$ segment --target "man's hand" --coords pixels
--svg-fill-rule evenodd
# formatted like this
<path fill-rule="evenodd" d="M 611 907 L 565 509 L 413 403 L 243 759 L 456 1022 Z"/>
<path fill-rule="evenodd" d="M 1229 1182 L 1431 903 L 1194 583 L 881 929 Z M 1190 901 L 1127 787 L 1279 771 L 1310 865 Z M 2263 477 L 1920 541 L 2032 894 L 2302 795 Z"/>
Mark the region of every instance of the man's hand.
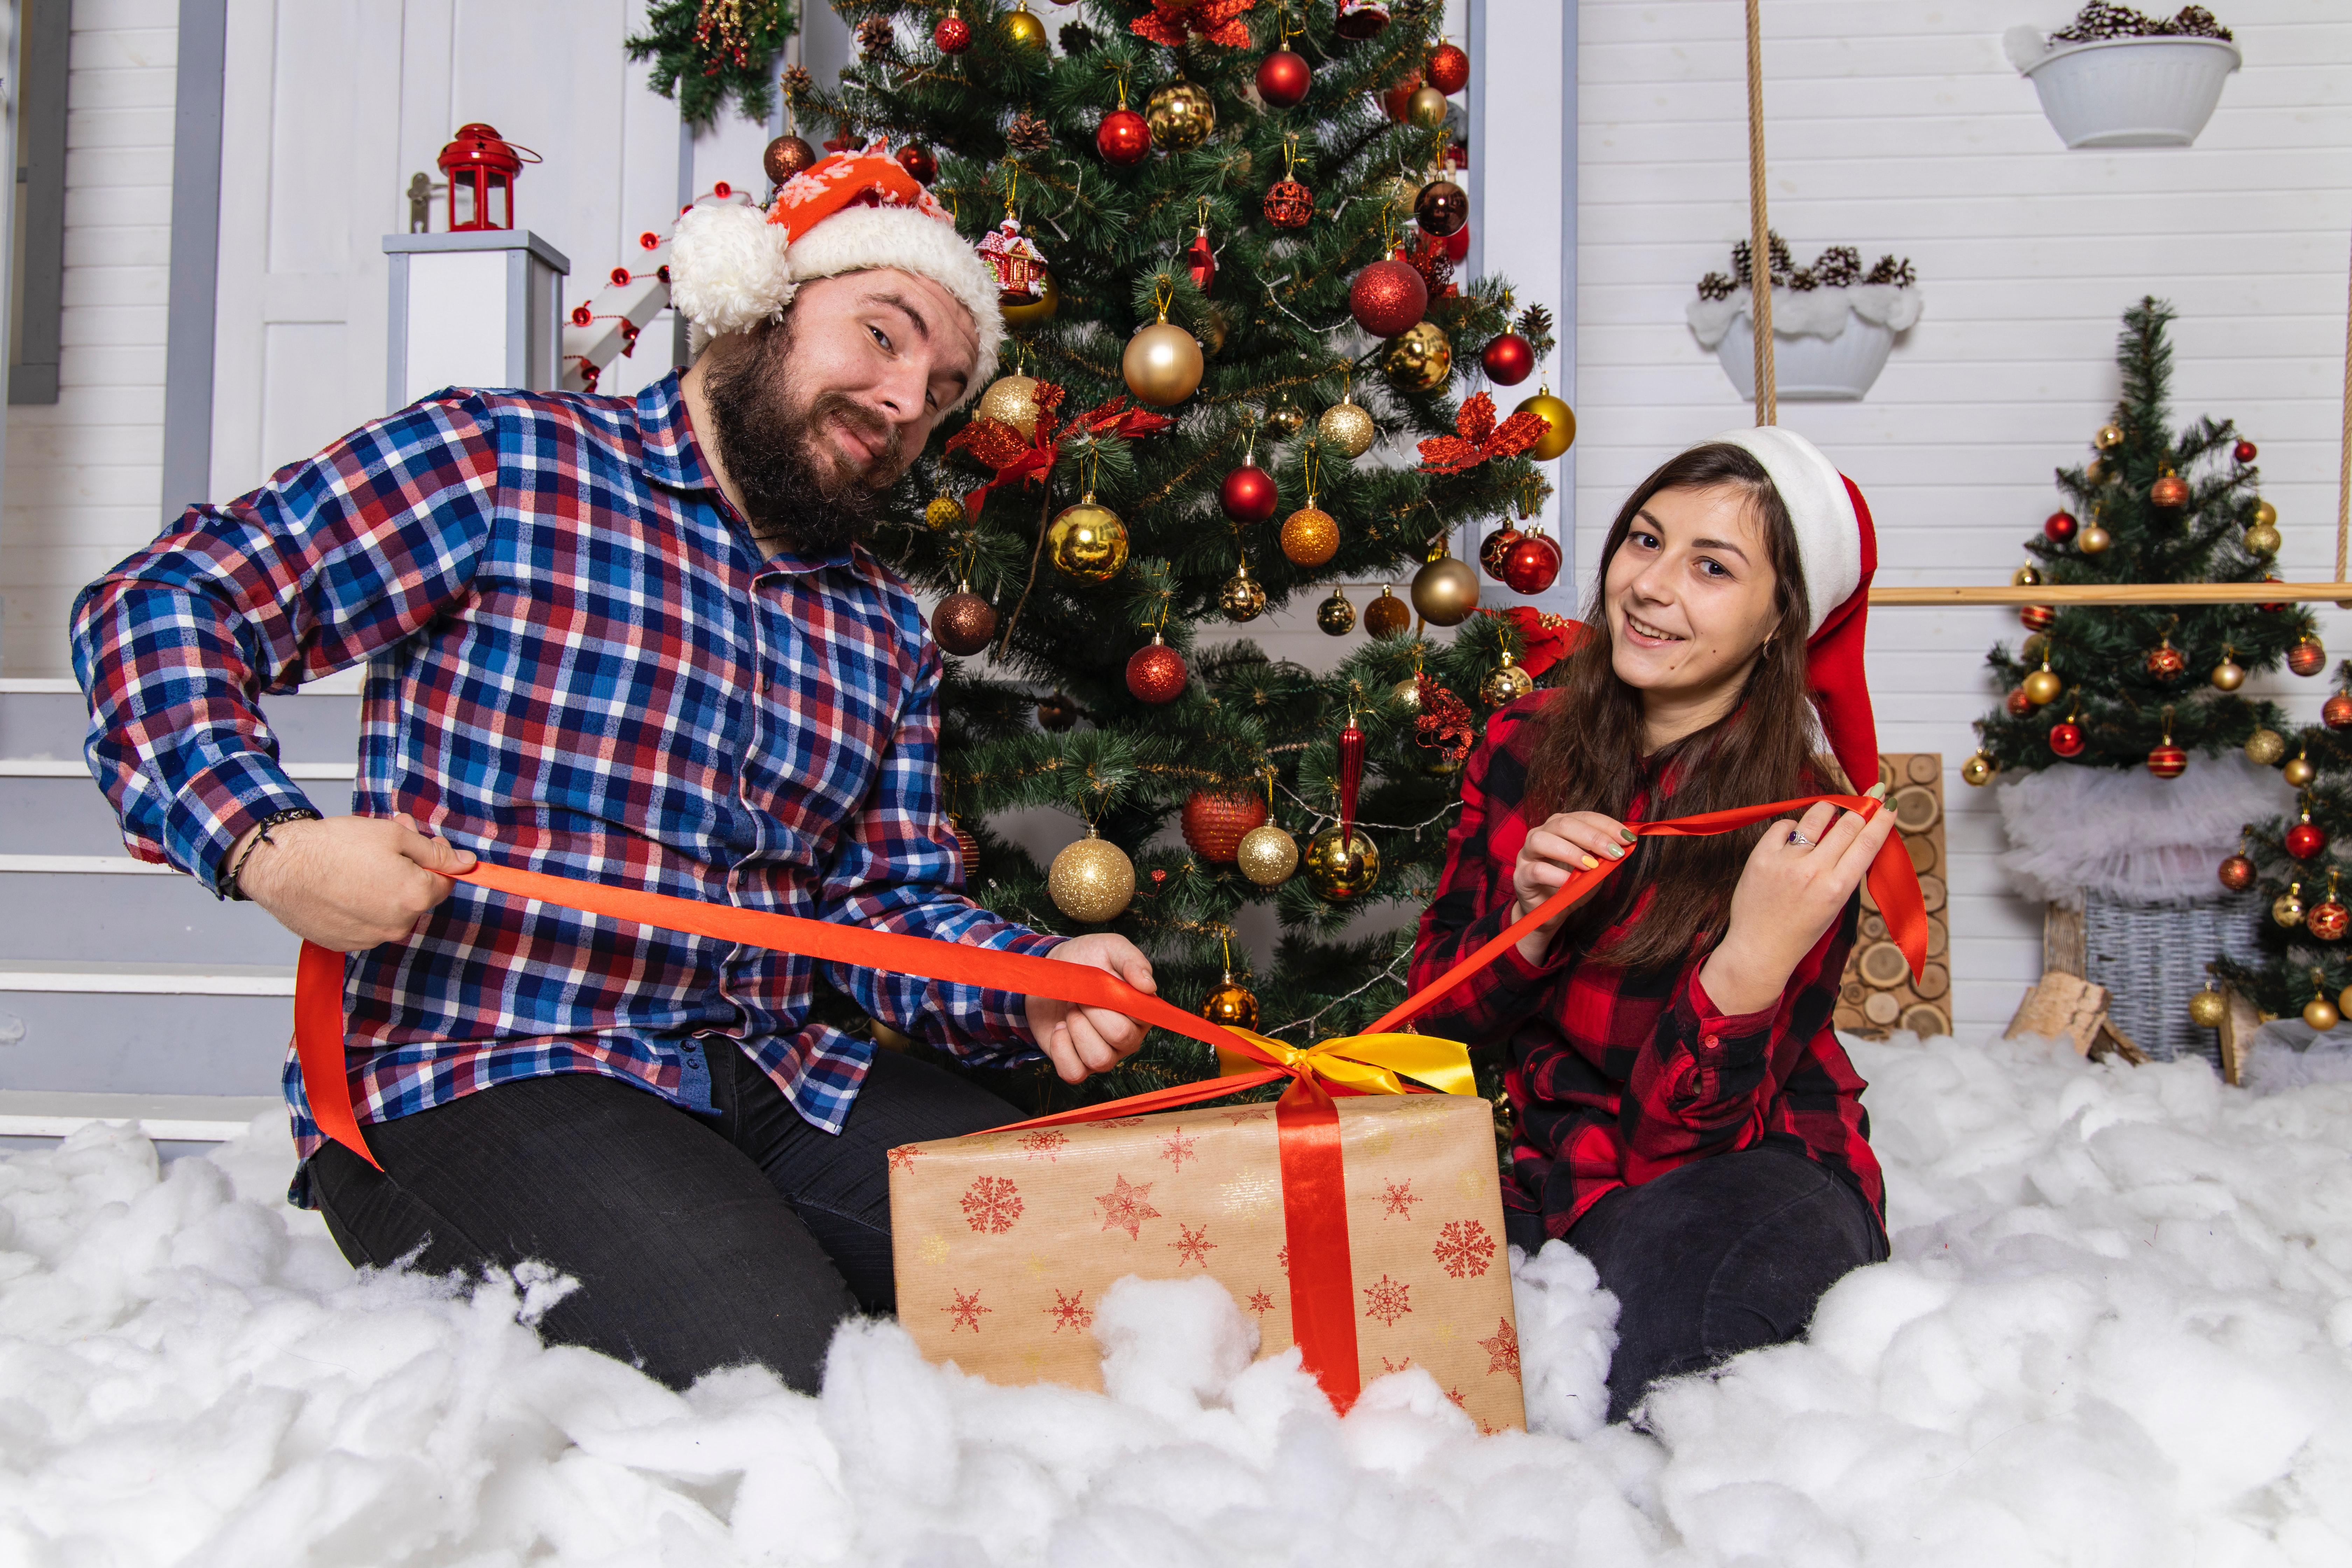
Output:
<path fill-rule="evenodd" d="M 1118 1013 L 1100 1008 L 1078 1006 L 1053 998 L 1034 995 L 1025 998 L 1026 1017 L 1034 1037 L 1066 1083 L 1081 1083 L 1092 1073 L 1107 1070 L 1139 1048 L 1148 1026 Z M 1110 933 L 1089 933 L 1063 943 L 1048 955 L 1055 960 L 1096 966 L 1118 976 L 1140 992 L 1157 994 L 1150 960 L 1126 938 Z"/>
<path fill-rule="evenodd" d="M 472 869 L 475 855 L 422 832 L 404 812 L 391 819 L 349 816 L 281 823 L 268 829 L 269 842 L 255 847 L 238 879 L 239 889 L 297 935 L 324 947 L 350 953 L 403 939 L 453 890 L 449 875 Z M 233 867 L 260 829 L 244 835 L 230 853 Z"/>

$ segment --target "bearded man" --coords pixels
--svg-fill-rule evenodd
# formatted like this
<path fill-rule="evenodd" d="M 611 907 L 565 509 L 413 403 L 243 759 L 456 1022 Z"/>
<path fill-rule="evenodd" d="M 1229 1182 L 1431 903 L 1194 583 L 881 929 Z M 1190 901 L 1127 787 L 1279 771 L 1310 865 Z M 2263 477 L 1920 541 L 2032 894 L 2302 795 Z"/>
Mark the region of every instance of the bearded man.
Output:
<path fill-rule="evenodd" d="M 138 857 L 170 863 L 348 960 L 343 1065 L 371 1163 L 321 1132 L 297 1060 L 284 1079 L 301 1163 L 289 1198 L 317 1209 L 354 1264 L 474 1274 L 539 1260 L 579 1282 L 539 1322 L 547 1339 L 604 1349 L 677 1387 L 709 1369 L 755 1361 L 811 1389 L 836 1321 L 892 1305 L 886 1152 L 1013 1121 L 1013 1109 L 961 1079 L 809 1020 L 814 961 L 569 911 L 451 879 L 483 859 L 608 884 L 1091 964 L 1150 991 L 1149 962 L 1113 934 L 1061 941 L 998 918 L 964 897 L 958 844 L 940 809 L 936 755 L 942 659 L 908 589 L 857 539 L 939 418 L 972 395 L 1003 341 L 994 279 L 929 197 L 886 154 L 832 158 L 785 186 L 772 208 L 702 206 L 682 218 L 671 264 L 676 303 L 709 342 L 693 365 L 631 399 L 452 388 L 368 426 L 224 507 L 201 507 L 84 592 L 74 615 L 74 659 L 93 715 L 86 753 Z M 1115 1012 L 827 963 L 823 974 L 875 1019 L 983 1065 L 1045 1056 L 1073 1083 L 1134 1050 L 1142 1027 Z M 258 698 L 364 661 L 363 727 L 352 815 L 323 817 L 279 766 Z"/>

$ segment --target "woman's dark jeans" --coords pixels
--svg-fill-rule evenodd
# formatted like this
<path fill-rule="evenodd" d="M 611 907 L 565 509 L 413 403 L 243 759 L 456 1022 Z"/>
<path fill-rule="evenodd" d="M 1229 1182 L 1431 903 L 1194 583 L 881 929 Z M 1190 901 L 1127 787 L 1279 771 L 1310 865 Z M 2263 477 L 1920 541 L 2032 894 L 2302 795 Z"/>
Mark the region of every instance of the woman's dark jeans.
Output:
<path fill-rule="evenodd" d="M 1570 1229 L 1566 1240 L 1591 1261 L 1621 1304 L 1619 1336 L 1609 1375 L 1611 1421 L 1624 1420 L 1655 1380 L 1705 1370 L 1742 1351 L 1791 1341 L 1805 1332 L 1821 1295 L 1853 1268 L 1886 1259 L 1886 1239 L 1862 1196 L 1830 1170 L 1801 1153 L 1769 1146 L 1696 1160 L 1643 1185 L 1618 1188 L 1602 1198 Z M 1513 1214 L 1513 1240 L 1524 1247 L 1543 1240 L 1537 1216 Z"/>
<path fill-rule="evenodd" d="M 353 1264 L 468 1275 L 541 1260 L 581 1283 L 540 1321 L 545 1340 L 601 1350 L 681 1389 L 708 1370 L 758 1362 L 802 1390 L 814 1390 L 835 1324 L 855 1311 L 888 1312 L 894 1304 L 887 1151 L 901 1144 L 961 1135 L 1018 1120 L 1014 1108 L 951 1074 L 887 1050 L 878 1052 L 839 1136 L 812 1128 L 763 1073 L 726 1040 L 708 1041 L 714 1116 L 688 1112 L 621 1079 L 575 1073 L 509 1081 L 364 1131 L 383 1173 L 333 1143 L 311 1160 L 313 1189 L 333 1238 Z"/>

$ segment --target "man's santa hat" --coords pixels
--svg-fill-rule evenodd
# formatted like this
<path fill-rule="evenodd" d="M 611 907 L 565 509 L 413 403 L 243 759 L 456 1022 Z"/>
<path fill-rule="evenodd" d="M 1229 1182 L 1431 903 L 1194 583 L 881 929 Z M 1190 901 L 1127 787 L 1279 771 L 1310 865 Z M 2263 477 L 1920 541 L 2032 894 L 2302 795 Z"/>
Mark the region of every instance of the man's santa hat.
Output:
<path fill-rule="evenodd" d="M 996 275 L 958 232 L 950 214 L 879 144 L 867 150 L 826 157 L 780 187 L 768 211 L 734 200 L 696 205 L 681 216 L 676 227 L 669 267 L 672 302 L 694 327 L 697 342 L 781 318 L 803 282 L 855 271 L 891 268 L 926 278 L 945 289 L 969 312 L 978 337 L 979 359 L 961 402 L 975 396 L 994 366 L 1004 334 Z"/>

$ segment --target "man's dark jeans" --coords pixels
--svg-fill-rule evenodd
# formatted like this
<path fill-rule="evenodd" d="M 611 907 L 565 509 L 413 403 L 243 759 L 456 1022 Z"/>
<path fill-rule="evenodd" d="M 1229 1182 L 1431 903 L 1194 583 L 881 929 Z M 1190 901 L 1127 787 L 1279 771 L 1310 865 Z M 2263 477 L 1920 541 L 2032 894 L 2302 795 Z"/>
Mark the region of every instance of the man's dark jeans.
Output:
<path fill-rule="evenodd" d="M 889 1312 L 894 1301 L 886 1152 L 900 1144 L 960 1135 L 1018 1120 L 1013 1106 L 936 1067 L 879 1050 L 839 1136 L 806 1124 L 773 1083 L 726 1040 L 708 1040 L 714 1116 L 689 1113 L 630 1083 L 584 1073 L 510 1081 L 363 1131 L 383 1173 L 332 1143 L 312 1160 L 313 1188 L 333 1238 L 353 1264 L 389 1267 L 407 1258 L 418 1271 L 469 1275 L 540 1259 L 581 1282 L 539 1325 L 547 1341 L 599 1349 L 681 1389 L 706 1371 L 756 1361 L 803 1390 L 814 1390 L 834 1326 L 853 1311 Z"/>
<path fill-rule="evenodd" d="M 1609 1373 L 1611 1421 L 1624 1420 L 1654 1381 L 1706 1369 L 1742 1351 L 1791 1341 L 1805 1332 L 1821 1295 L 1853 1268 L 1886 1259 L 1886 1239 L 1862 1196 L 1827 1168 L 1799 1152 L 1769 1146 L 1696 1160 L 1643 1185 L 1618 1188 L 1602 1198 L 1570 1229 L 1566 1240 L 1590 1260 L 1621 1303 L 1618 1342 Z M 1536 1217 L 1513 1215 L 1512 1239 L 1524 1247 L 1543 1241 Z"/>

